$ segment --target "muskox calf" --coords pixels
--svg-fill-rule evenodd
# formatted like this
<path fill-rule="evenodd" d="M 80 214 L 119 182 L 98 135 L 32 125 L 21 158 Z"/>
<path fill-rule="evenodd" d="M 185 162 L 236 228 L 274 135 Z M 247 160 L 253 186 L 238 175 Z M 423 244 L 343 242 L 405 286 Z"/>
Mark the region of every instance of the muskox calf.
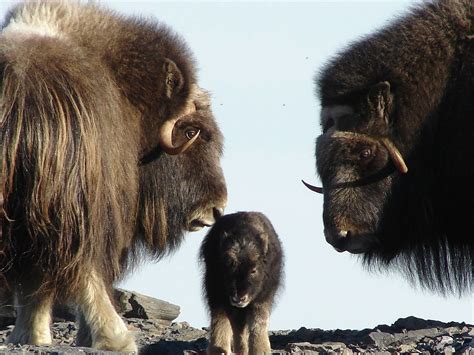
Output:
<path fill-rule="evenodd" d="M 201 258 L 205 265 L 204 288 L 211 316 L 211 330 L 209 354 L 218 354 L 235 352 L 245 354 L 256 354 L 270 352 L 271 350 L 268 334 L 268 324 L 271 309 L 275 295 L 281 283 L 282 276 L 283 256 L 280 242 L 276 233 L 270 222 L 263 214 L 255 212 L 240 212 L 222 217 L 207 235 L 201 248 Z"/>

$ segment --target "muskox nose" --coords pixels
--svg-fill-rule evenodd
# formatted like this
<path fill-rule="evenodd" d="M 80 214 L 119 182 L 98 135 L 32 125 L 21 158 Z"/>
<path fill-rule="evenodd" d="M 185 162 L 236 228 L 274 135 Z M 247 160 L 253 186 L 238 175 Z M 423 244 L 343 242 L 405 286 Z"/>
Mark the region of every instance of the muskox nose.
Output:
<path fill-rule="evenodd" d="M 231 304 L 236 307 L 241 308 L 243 308 L 247 306 L 249 302 L 249 296 L 246 294 L 242 296 L 235 295 L 231 297 L 230 298 Z"/>
<path fill-rule="evenodd" d="M 213 215 L 215 220 L 217 221 L 224 213 L 224 208 L 222 207 L 214 207 L 213 210 Z"/>
<path fill-rule="evenodd" d="M 246 295 L 244 295 L 240 297 L 236 296 L 233 296 L 232 298 L 234 302 L 239 303 L 245 302 L 248 298 L 248 296 Z"/>
<path fill-rule="evenodd" d="M 333 246 L 338 252 L 342 252 L 346 250 L 345 247 L 347 237 L 351 236 L 350 235 L 350 232 L 345 230 L 341 230 L 330 228 L 325 228 L 324 231 L 325 237 L 327 242 Z"/>
<path fill-rule="evenodd" d="M 352 231 L 335 229 L 331 228 L 325 228 L 324 232 L 325 234 L 326 241 L 330 244 L 339 252 L 347 251 L 354 254 L 357 254 L 366 252 L 373 248 L 377 245 L 378 241 L 375 234 L 357 232 L 353 230 Z"/>

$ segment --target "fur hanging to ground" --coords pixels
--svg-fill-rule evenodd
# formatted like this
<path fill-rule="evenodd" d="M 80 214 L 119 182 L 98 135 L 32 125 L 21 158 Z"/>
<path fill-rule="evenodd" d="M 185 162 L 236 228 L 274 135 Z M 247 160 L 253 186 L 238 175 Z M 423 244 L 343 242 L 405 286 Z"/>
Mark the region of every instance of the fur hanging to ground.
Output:
<path fill-rule="evenodd" d="M 0 35 L 2 199 L 3 206 L 1 250 L 2 270 L 15 292 L 18 314 L 16 326 L 9 338 L 11 342 L 45 344 L 51 343 L 49 328 L 51 302 L 58 296 L 77 304 L 80 324 L 78 344 L 111 350 L 136 350 L 133 340 L 115 311 L 108 296 L 112 284 L 147 255 L 157 258 L 179 246 L 185 231 L 192 231 L 211 224 L 221 214 L 226 202 L 226 188 L 220 165 L 223 139 L 210 108 L 209 95 L 197 86 L 194 59 L 185 42 L 169 28 L 151 20 L 128 18 L 94 4 L 40 1 L 17 5 L 7 16 Z"/>

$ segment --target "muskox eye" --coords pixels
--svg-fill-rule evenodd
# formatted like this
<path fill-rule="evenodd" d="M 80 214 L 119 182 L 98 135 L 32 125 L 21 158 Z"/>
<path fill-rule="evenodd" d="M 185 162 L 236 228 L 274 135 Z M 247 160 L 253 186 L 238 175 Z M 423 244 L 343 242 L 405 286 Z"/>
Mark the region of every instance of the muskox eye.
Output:
<path fill-rule="evenodd" d="M 363 149 L 360 153 L 360 158 L 363 159 L 367 159 L 371 157 L 372 155 L 372 150 L 370 148 L 367 148 Z"/>
<path fill-rule="evenodd" d="M 188 140 L 189 140 L 195 136 L 197 134 L 198 130 L 193 128 L 192 128 L 185 130 L 185 135 Z"/>
<path fill-rule="evenodd" d="M 254 268 L 250 270 L 250 274 L 254 275 L 255 274 L 257 273 L 257 268 Z"/>

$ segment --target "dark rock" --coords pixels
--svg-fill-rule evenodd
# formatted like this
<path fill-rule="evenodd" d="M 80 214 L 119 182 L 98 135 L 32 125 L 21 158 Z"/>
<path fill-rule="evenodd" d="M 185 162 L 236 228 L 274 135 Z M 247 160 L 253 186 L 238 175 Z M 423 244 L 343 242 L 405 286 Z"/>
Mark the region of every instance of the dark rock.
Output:
<path fill-rule="evenodd" d="M 438 328 L 457 327 L 467 325 L 464 323 L 458 323 L 454 322 L 446 323 L 440 321 L 432 320 L 426 320 L 412 316 L 404 318 L 399 319 L 391 326 L 399 331 L 404 329 L 409 330 L 414 330 L 428 328 Z"/>
<path fill-rule="evenodd" d="M 396 328 L 400 330 L 406 329 L 407 330 L 411 330 L 427 328 L 428 326 L 428 321 L 427 321 L 423 319 L 411 316 L 406 318 L 401 318 L 394 322 L 392 327 Z"/>
<path fill-rule="evenodd" d="M 184 352 L 191 353 L 204 353 L 208 345 L 208 342 L 206 338 L 203 337 L 191 342 L 183 341 L 176 341 L 178 340 L 171 341 L 159 340 L 159 341 L 144 347 L 140 350 L 140 355 L 172 355 L 183 354 Z"/>

